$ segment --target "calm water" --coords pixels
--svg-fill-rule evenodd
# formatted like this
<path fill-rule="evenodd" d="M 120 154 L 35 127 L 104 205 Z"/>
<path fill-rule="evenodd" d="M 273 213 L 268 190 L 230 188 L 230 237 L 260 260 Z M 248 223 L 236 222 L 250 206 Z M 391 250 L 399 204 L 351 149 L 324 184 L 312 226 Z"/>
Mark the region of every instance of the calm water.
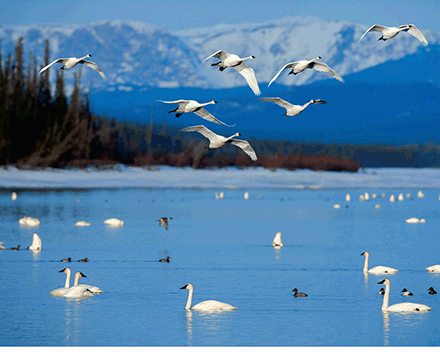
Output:
<path fill-rule="evenodd" d="M 31 244 L 34 231 L 43 239 L 43 250 L 39 252 L 0 250 L 0 346 L 103 346 L 271 346 L 439 346 L 438 329 L 440 322 L 440 295 L 427 295 L 430 285 L 440 291 L 440 275 L 426 272 L 424 267 L 440 263 L 440 206 L 438 190 L 425 190 L 425 199 L 416 198 L 417 190 L 387 190 L 387 198 L 358 202 L 358 196 L 367 190 L 351 190 L 352 202 L 345 203 L 345 190 L 250 190 L 250 200 L 243 200 L 243 190 L 225 190 L 225 199 L 215 201 L 214 190 L 176 190 L 120 189 L 110 190 L 18 191 L 18 199 L 13 203 L 8 190 L 0 194 L 1 224 L 0 240 L 8 248 L 19 244 L 25 248 Z M 57 272 L 67 266 L 88 276 L 80 282 L 101 287 L 105 293 L 82 299 L 53 298 L 48 292 L 64 285 L 65 274 Z M 407 301 L 426 304 L 434 308 L 428 313 L 382 313 L 378 282 L 386 276 L 391 280 L 390 304 Z M 210 298 L 238 306 L 236 311 L 209 314 L 184 310 L 188 292 L 179 288 L 190 282 L 195 286 L 193 304 Z M 362 275 L 364 259 L 360 253 L 370 251 L 370 266 L 385 265 L 401 269 L 397 274 L 385 276 Z M 42 222 L 38 228 L 19 227 L 18 220 L 25 215 L 36 217 Z M 126 221 L 121 228 L 107 228 L 102 222 L 112 216 Z M 389 194 L 412 193 L 413 200 L 389 203 Z M 274 249 L 271 245 L 277 231 L 282 231 L 283 249 Z M 158 226 L 157 218 L 171 216 L 169 231 Z M 404 220 L 410 217 L 426 218 L 426 224 L 407 224 Z M 291 291 L 296 287 L 310 296 L 296 299 Z M 92 222 L 90 227 L 72 226 L 78 219 Z M 409 298 L 401 297 L 400 291 L 405 287 L 415 294 Z M 172 258 L 170 263 L 157 262 L 168 255 Z M 70 257 L 76 262 L 60 263 L 60 259 Z M 89 263 L 77 263 L 83 257 L 89 257 Z M 332 209 L 335 203 L 342 204 L 342 209 Z M 374 204 L 382 204 L 382 209 L 375 209 Z"/>

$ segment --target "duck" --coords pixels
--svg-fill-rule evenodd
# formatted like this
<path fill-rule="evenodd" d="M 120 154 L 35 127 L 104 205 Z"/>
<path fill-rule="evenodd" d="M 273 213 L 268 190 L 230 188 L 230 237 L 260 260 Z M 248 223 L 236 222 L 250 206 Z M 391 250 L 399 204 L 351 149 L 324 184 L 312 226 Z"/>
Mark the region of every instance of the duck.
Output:
<path fill-rule="evenodd" d="M 209 300 L 201 302 L 191 307 L 194 288 L 192 284 L 189 283 L 179 289 L 185 289 L 189 290 L 187 302 L 185 308 L 187 310 L 211 311 L 228 311 L 238 309 L 230 304 L 221 302 L 214 300 Z"/>
<path fill-rule="evenodd" d="M 378 293 L 378 294 L 383 295 L 385 294 L 385 292 L 384 288 L 381 288 Z"/>
<path fill-rule="evenodd" d="M 170 262 L 170 256 L 167 256 L 166 259 L 160 259 L 159 262 Z"/>
<path fill-rule="evenodd" d="M 45 71 L 50 68 L 53 64 L 58 63 L 64 64 L 59 68 L 62 70 L 66 70 L 70 69 L 74 67 L 78 64 L 83 64 L 95 70 L 96 71 L 105 79 L 106 77 L 102 70 L 99 68 L 97 64 L 91 61 L 85 60 L 86 59 L 92 56 L 91 54 L 87 54 L 86 56 L 79 58 L 74 57 L 68 58 L 59 58 L 55 60 L 51 63 L 42 68 L 39 72 L 39 74 L 43 73 Z"/>
<path fill-rule="evenodd" d="M 240 133 L 236 133 L 230 137 L 226 137 L 216 134 L 201 124 L 197 126 L 192 126 L 184 128 L 180 131 L 185 132 L 191 132 L 193 131 L 201 133 L 204 137 L 208 138 L 210 142 L 208 148 L 209 149 L 214 149 L 219 148 L 228 143 L 229 143 L 242 149 L 251 159 L 251 160 L 256 161 L 257 157 L 255 152 L 251 146 L 248 141 L 237 139 L 233 139 L 234 137 L 242 135 Z"/>
<path fill-rule="evenodd" d="M 430 291 L 427 293 L 432 294 L 437 294 L 437 290 L 436 292 L 433 287 L 431 287 L 427 290 Z"/>
<path fill-rule="evenodd" d="M 170 220 L 173 218 L 171 217 L 163 217 L 159 219 L 158 218 L 159 224 L 161 227 L 163 223 L 165 227 L 168 230 L 169 227 L 168 220 Z"/>
<path fill-rule="evenodd" d="M 78 262 L 88 262 L 88 258 L 87 257 L 83 259 L 79 259 Z"/>
<path fill-rule="evenodd" d="M 308 295 L 306 293 L 298 292 L 298 290 L 299 289 L 295 288 L 291 291 L 294 292 L 294 297 L 307 297 Z"/>
<path fill-rule="evenodd" d="M 60 269 L 59 273 L 66 273 L 65 287 L 59 288 L 49 292 L 51 295 L 56 296 L 61 296 L 65 294 L 66 293 L 70 286 L 71 271 L 69 268 L 65 268 L 61 270 Z"/>
<path fill-rule="evenodd" d="M 407 32 L 419 40 L 423 45 L 427 46 L 428 42 L 422 33 L 414 24 L 410 24 L 402 25 L 398 27 L 389 27 L 381 25 L 374 24 L 363 34 L 359 40 L 359 43 L 363 37 L 369 32 L 374 31 L 381 32 L 382 36 L 377 40 L 381 40 L 385 41 L 394 37 L 402 31 Z"/>
<path fill-rule="evenodd" d="M 275 236 L 272 244 L 274 248 L 275 247 L 279 248 L 283 246 L 284 246 L 284 245 L 281 240 L 281 236 L 282 234 L 281 232 L 277 232 Z"/>
<path fill-rule="evenodd" d="M 429 272 L 436 273 L 440 273 L 440 265 L 432 265 L 434 266 L 430 266 L 424 269 L 427 270 Z"/>
<path fill-rule="evenodd" d="M 20 245 L 16 246 L 18 247 L 11 247 L 10 250 L 19 250 L 20 249 Z"/>
<path fill-rule="evenodd" d="M 193 112 L 200 117 L 208 121 L 221 125 L 229 127 L 232 127 L 236 125 L 228 125 L 224 123 L 216 118 L 206 110 L 202 107 L 213 104 L 217 104 L 217 101 L 213 100 L 206 103 L 200 103 L 194 100 L 186 100 L 180 99 L 182 100 L 169 101 L 165 101 L 159 100 L 160 102 L 168 104 L 178 104 L 179 107 L 169 111 L 168 113 L 176 113 L 176 118 L 179 118 L 182 114 L 186 113 Z"/>
<path fill-rule="evenodd" d="M 261 94 L 255 74 L 253 69 L 242 62 L 248 60 L 255 59 L 255 56 L 252 55 L 247 57 L 242 58 L 234 54 L 231 54 L 221 50 L 218 51 L 204 59 L 202 63 L 209 59 L 213 57 L 219 58 L 222 61 L 211 64 L 211 66 L 219 67 L 219 71 L 224 71 L 227 67 L 232 67 L 240 73 L 245 79 L 247 83 L 256 96 L 261 95 Z"/>
<path fill-rule="evenodd" d="M 365 251 L 361 255 L 365 256 L 364 266 L 363 271 L 364 273 L 379 274 L 392 274 L 397 272 L 399 270 L 390 267 L 382 266 L 377 266 L 370 269 L 368 269 L 369 257 L 369 252 Z"/>
<path fill-rule="evenodd" d="M 41 251 L 42 249 L 42 243 L 41 238 L 36 234 L 38 233 L 34 233 L 33 236 L 33 240 L 31 246 L 27 247 L 28 250 L 37 251 Z"/>
<path fill-rule="evenodd" d="M 63 259 L 59 261 L 63 262 L 71 262 L 71 257 L 66 258 L 68 259 Z"/>
<path fill-rule="evenodd" d="M 288 73 L 295 75 L 302 72 L 308 68 L 325 73 L 338 80 L 344 83 L 344 81 L 341 76 L 340 76 L 332 69 L 326 64 L 321 62 L 316 61 L 322 59 L 321 55 L 315 58 L 310 60 L 301 60 L 293 62 L 288 63 L 282 67 L 280 71 L 272 78 L 268 85 L 268 87 L 274 82 L 283 70 L 289 68 L 293 69 Z"/>
<path fill-rule="evenodd" d="M 111 218 L 104 221 L 104 224 L 108 225 L 112 227 L 119 227 L 124 225 L 124 221 L 121 220 L 117 218 Z"/>
<path fill-rule="evenodd" d="M 405 288 L 401 291 L 403 297 L 404 296 L 412 296 L 413 294 L 413 293 L 409 291 Z"/>
<path fill-rule="evenodd" d="M 307 108 L 310 104 L 323 105 L 327 104 L 327 102 L 323 100 L 319 99 L 313 99 L 303 105 L 294 105 L 278 97 L 274 97 L 276 98 L 262 98 L 258 99 L 261 101 L 265 101 L 274 103 L 286 109 L 286 113 L 283 114 L 286 116 L 291 116 L 291 117 L 295 116 L 299 114 Z"/>
<path fill-rule="evenodd" d="M 24 218 L 19 219 L 19 224 L 23 226 L 38 226 L 40 225 L 40 221 L 36 218 L 29 217 L 27 216 L 22 217 Z"/>
<path fill-rule="evenodd" d="M 91 224 L 91 223 L 84 221 L 79 221 L 74 224 L 76 226 L 90 226 Z"/>
<path fill-rule="evenodd" d="M 382 311 L 408 312 L 423 311 L 430 311 L 432 308 L 426 305 L 415 303 L 410 303 L 408 302 L 404 303 L 400 303 L 389 306 L 390 280 L 387 278 L 377 283 L 385 285 L 385 292 L 382 307 Z"/>

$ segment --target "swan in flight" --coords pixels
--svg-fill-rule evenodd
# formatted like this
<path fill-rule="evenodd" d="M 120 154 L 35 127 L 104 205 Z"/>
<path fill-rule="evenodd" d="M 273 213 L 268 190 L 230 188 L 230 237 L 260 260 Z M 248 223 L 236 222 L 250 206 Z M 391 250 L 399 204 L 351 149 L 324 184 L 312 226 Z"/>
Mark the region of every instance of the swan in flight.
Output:
<path fill-rule="evenodd" d="M 380 25 L 375 24 L 368 29 L 361 37 L 359 41 L 369 32 L 372 31 L 382 32 L 382 36 L 377 40 L 383 40 L 385 41 L 394 37 L 400 32 L 403 31 L 407 32 L 412 35 L 416 38 L 426 46 L 428 45 L 428 42 L 424 36 L 416 26 L 412 24 L 402 25 L 398 27 L 388 27 Z"/>
<path fill-rule="evenodd" d="M 208 121 L 221 125 L 232 127 L 236 125 L 228 125 L 222 122 L 216 118 L 202 107 L 205 106 L 218 103 L 214 100 L 206 103 L 200 103 L 194 100 L 186 100 L 166 101 L 158 100 L 161 102 L 169 104 L 178 104 L 179 107 L 168 112 L 168 113 L 172 113 L 176 112 L 176 118 L 180 117 L 184 113 L 194 112 L 197 115 Z"/>
<path fill-rule="evenodd" d="M 124 221 L 121 220 L 117 218 L 111 218 L 104 221 L 104 224 L 114 227 L 119 227 L 124 225 Z"/>
<path fill-rule="evenodd" d="M 59 273 L 63 272 L 67 274 L 66 275 L 65 286 L 61 288 L 56 289 L 50 292 L 49 293 L 54 296 L 61 296 L 65 294 L 69 288 L 70 286 L 71 271 L 69 268 L 65 268 L 61 270 L 60 269 Z"/>
<path fill-rule="evenodd" d="M 284 245 L 281 240 L 281 236 L 282 234 L 281 232 L 277 232 L 274 238 L 273 243 L 273 247 L 280 247 L 284 246 Z"/>
<path fill-rule="evenodd" d="M 301 60 L 294 62 L 289 63 L 283 66 L 279 72 L 272 78 L 268 85 L 269 86 L 274 82 L 283 70 L 289 68 L 293 69 L 288 73 L 295 75 L 302 72 L 308 68 L 325 73 L 342 82 L 344 81 L 337 73 L 326 64 L 321 62 L 316 62 L 323 57 L 319 56 L 317 58 L 310 60 Z"/>
<path fill-rule="evenodd" d="M 425 268 L 427 271 L 434 273 L 440 273 L 440 264 L 438 265 L 435 265 Z"/>
<path fill-rule="evenodd" d="M 255 95 L 261 95 L 257 80 L 253 69 L 243 63 L 244 60 L 254 59 L 256 57 L 252 55 L 244 58 L 240 58 L 240 57 L 234 54 L 230 54 L 221 50 L 219 50 L 206 58 L 202 63 L 209 59 L 213 57 L 219 58 L 222 61 L 215 63 L 211 64 L 211 66 L 219 67 L 219 70 L 222 71 L 229 67 L 232 67 L 240 73 L 246 80 L 250 88 L 251 88 Z"/>
<path fill-rule="evenodd" d="M 31 245 L 26 249 L 34 251 L 38 251 L 42 250 L 42 242 L 40 237 L 35 233 L 33 235 L 33 241 Z"/>
<path fill-rule="evenodd" d="M 264 101 L 271 102 L 276 104 L 286 109 L 286 113 L 283 115 L 288 116 L 295 116 L 299 114 L 306 108 L 311 104 L 323 105 L 327 104 L 327 102 L 320 99 L 312 100 L 303 105 L 294 105 L 280 98 L 276 97 L 277 98 L 261 98 L 258 100 Z"/>
<path fill-rule="evenodd" d="M 298 292 L 298 290 L 299 289 L 295 288 L 291 291 L 294 292 L 294 297 L 307 297 L 308 295 L 306 293 Z"/>
<path fill-rule="evenodd" d="M 209 300 L 201 302 L 195 305 L 191 308 L 193 293 L 194 288 L 192 284 L 188 283 L 188 284 L 180 288 L 189 290 L 188 299 L 185 308 L 186 310 L 215 311 L 232 310 L 239 309 L 229 304 L 213 300 Z"/>
<path fill-rule="evenodd" d="M 408 312 L 413 311 L 428 311 L 432 308 L 426 305 L 414 303 L 401 303 L 395 304 L 391 306 L 388 306 L 389 302 L 390 288 L 390 281 L 389 279 L 385 279 L 377 283 L 385 285 L 385 292 L 383 300 L 382 311 L 393 311 L 397 312 L 406 311 Z"/>
<path fill-rule="evenodd" d="M 226 143 L 230 143 L 242 149 L 253 161 L 257 161 L 257 157 L 255 152 L 251 146 L 248 141 L 236 139 L 231 139 L 241 134 L 237 133 L 229 137 L 226 137 L 216 134 L 201 124 L 197 126 L 193 126 L 187 127 L 180 131 L 186 132 L 190 132 L 195 131 L 200 133 L 204 136 L 209 139 L 210 143 L 209 144 L 208 149 L 214 149 L 222 147 Z"/>
<path fill-rule="evenodd" d="M 69 58 L 60 58 L 54 61 L 48 65 L 42 68 L 39 73 L 40 74 L 45 71 L 51 66 L 56 63 L 60 63 L 64 65 L 60 67 L 61 70 L 65 70 L 70 69 L 77 65 L 78 64 L 83 64 L 93 69 L 99 73 L 103 78 L 106 78 L 104 73 L 103 72 L 98 66 L 97 64 L 91 61 L 85 60 L 87 58 L 91 57 L 91 54 L 89 54 L 85 56 L 80 58 L 73 57 Z"/>
<path fill-rule="evenodd" d="M 397 272 L 399 270 L 393 268 L 382 266 L 377 266 L 370 269 L 368 269 L 369 257 L 369 252 L 365 251 L 361 255 L 365 256 L 365 259 L 363 271 L 364 273 L 379 274 L 392 274 Z"/>
<path fill-rule="evenodd" d="M 158 220 L 159 222 L 159 224 L 161 227 L 163 223 L 165 227 L 168 231 L 169 226 L 167 221 L 172 219 L 172 217 L 163 217 Z"/>

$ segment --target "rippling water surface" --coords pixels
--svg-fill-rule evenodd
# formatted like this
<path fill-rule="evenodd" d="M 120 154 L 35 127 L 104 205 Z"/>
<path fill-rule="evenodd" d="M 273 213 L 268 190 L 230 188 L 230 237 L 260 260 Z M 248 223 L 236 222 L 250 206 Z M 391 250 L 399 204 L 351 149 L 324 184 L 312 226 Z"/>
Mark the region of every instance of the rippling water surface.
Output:
<path fill-rule="evenodd" d="M 215 190 L 141 189 L 18 191 L 18 199 L 12 202 L 9 191 L 0 192 L 1 240 L 7 248 L 20 244 L 24 251 L 0 250 L 0 344 L 4 346 L 281 346 L 439 346 L 438 331 L 440 324 L 440 295 L 427 295 L 427 289 L 431 286 L 440 291 L 440 274 L 430 274 L 423 268 L 440 263 L 440 206 L 438 190 L 424 190 L 425 198 L 419 199 L 414 189 L 387 190 L 387 197 L 361 202 L 357 198 L 367 190 L 350 190 L 352 201 L 345 202 L 345 190 L 249 190 L 250 200 L 243 199 L 244 190 L 224 190 L 225 199 L 215 200 Z M 48 292 L 64 285 L 65 274 L 58 272 L 66 267 L 86 274 L 79 282 L 99 286 L 104 293 L 79 300 L 51 296 Z M 378 282 L 386 276 L 391 280 L 390 304 L 408 301 L 426 304 L 433 308 L 429 313 L 382 314 Z M 189 291 L 179 289 L 187 283 L 195 285 L 193 304 L 212 298 L 238 306 L 238 310 L 211 314 L 184 310 Z M 362 275 L 364 259 L 360 253 L 370 251 L 370 266 L 385 265 L 401 269 L 397 274 L 385 276 Z M 17 221 L 25 215 L 40 218 L 41 226 L 34 228 L 20 226 Z M 34 231 L 42 238 L 43 250 L 37 254 L 28 250 Z M 102 223 L 111 216 L 124 220 L 124 227 L 110 228 Z M 411 192 L 412 199 L 391 203 L 388 197 Z M 282 232 L 283 248 L 275 249 L 271 244 L 277 231 Z M 169 230 L 159 226 L 157 219 L 164 216 L 171 217 Z M 407 224 L 404 220 L 410 217 L 426 218 L 425 224 Z M 291 291 L 295 287 L 309 295 L 305 298 L 294 298 Z M 406 299 L 399 294 L 404 286 L 415 295 Z M 79 219 L 91 222 L 89 227 L 72 226 Z M 66 257 L 72 257 L 72 263 L 60 263 Z M 160 263 L 168 254 L 171 263 Z M 342 204 L 340 209 L 332 208 L 335 203 Z M 77 261 L 89 257 L 87 264 Z"/>

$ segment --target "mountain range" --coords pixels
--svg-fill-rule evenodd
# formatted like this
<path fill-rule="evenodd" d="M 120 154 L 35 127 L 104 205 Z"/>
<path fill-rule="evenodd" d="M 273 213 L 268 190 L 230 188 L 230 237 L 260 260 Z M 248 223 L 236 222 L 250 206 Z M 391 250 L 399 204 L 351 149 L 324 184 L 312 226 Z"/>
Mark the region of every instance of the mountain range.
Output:
<path fill-rule="evenodd" d="M 86 88 L 93 80 L 92 105 L 94 111 L 122 119 L 148 122 L 152 113 L 157 124 L 167 118 L 167 123 L 177 126 L 203 123 L 219 133 L 232 134 L 236 129 L 255 138 L 264 138 L 359 144 L 383 143 L 394 144 L 440 142 L 436 132 L 440 126 L 440 74 L 437 68 L 440 50 L 440 33 L 419 26 L 430 44 L 426 47 L 408 33 L 401 33 L 389 41 L 378 41 L 380 34 L 376 32 L 368 33 L 359 43 L 359 38 L 374 23 L 364 24 L 342 21 L 325 21 L 313 16 L 291 17 L 263 23 L 227 25 L 169 33 L 155 26 L 135 21 L 105 21 L 87 25 L 69 26 L 44 26 L 36 25 L 9 27 L 0 27 L 1 53 L 14 52 L 15 41 L 22 35 L 25 52 L 36 56 L 39 63 L 43 63 L 45 38 L 50 39 L 50 61 L 60 57 L 82 56 L 89 52 L 108 78 L 104 81 L 94 70 L 82 68 L 82 82 Z M 213 58 L 202 64 L 205 58 L 220 49 L 243 57 L 253 55 L 257 58 L 247 62 L 254 70 L 264 96 L 282 98 L 294 104 L 303 104 L 312 99 L 322 99 L 329 102 L 324 106 L 310 106 L 302 114 L 292 118 L 283 116 L 284 110 L 275 104 L 259 101 L 246 84 L 244 78 L 231 68 L 221 72 L 210 65 L 218 59 Z M 216 117 L 229 124 L 236 123 L 234 131 L 203 121 L 193 114 L 187 114 L 178 119 L 165 113 L 173 108 L 156 100 L 194 99 L 201 102 L 214 99 L 219 102 L 208 109 Z M 284 64 L 301 59 L 310 59 L 319 56 L 345 79 L 345 85 L 320 72 L 309 70 L 297 75 L 287 75 L 287 70 L 268 88 L 267 83 Z M 73 69 L 64 72 L 67 92 L 73 86 Z M 55 67 L 51 69 L 51 79 L 55 78 Z"/>

